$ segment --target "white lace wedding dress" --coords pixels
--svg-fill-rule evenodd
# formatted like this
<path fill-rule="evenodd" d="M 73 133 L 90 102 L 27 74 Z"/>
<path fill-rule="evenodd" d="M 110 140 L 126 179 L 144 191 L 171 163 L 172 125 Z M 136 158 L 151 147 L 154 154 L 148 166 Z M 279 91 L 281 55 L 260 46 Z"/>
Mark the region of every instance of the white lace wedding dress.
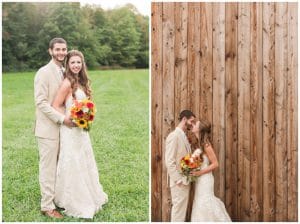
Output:
<path fill-rule="evenodd" d="M 102 205 L 106 203 L 108 200 L 107 194 L 105 194 L 99 181 L 99 176 L 93 151 L 89 135 L 89 133 L 78 127 L 69 128 L 62 124 L 60 131 L 60 151 L 57 168 L 57 172 L 54 201 L 57 206 L 64 209 L 63 213 L 66 215 L 81 218 L 92 218 L 96 212 L 102 209 Z M 85 92 L 78 88 L 75 93 L 78 100 L 86 98 Z M 70 96 L 66 102 L 66 114 L 70 114 L 70 108 L 72 104 L 72 97 Z"/>
<path fill-rule="evenodd" d="M 205 174 L 198 177 L 195 184 L 195 192 L 192 210 L 191 219 L 192 222 L 230 222 L 231 220 L 222 201 L 214 195 L 214 178 L 212 172 L 210 172 Z M 209 161 L 208 157 L 204 153 L 203 158 L 204 160 L 201 166 L 201 170 L 209 165 Z"/>

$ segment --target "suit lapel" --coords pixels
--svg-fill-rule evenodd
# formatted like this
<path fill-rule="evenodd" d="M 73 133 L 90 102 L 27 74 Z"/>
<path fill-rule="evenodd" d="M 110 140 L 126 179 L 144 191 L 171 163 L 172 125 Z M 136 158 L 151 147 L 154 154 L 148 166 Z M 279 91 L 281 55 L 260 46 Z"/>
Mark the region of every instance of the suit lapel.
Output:
<path fill-rule="evenodd" d="M 187 152 L 187 153 L 191 153 L 191 148 L 186 136 L 185 135 L 183 131 L 177 129 L 178 134 L 183 142 L 185 146 L 185 148 Z"/>
<path fill-rule="evenodd" d="M 52 75 L 54 80 L 56 80 L 57 83 L 60 84 L 62 80 L 61 81 L 60 73 L 59 75 L 56 67 L 56 66 L 52 60 L 51 62 L 50 60 L 49 65 L 51 72 Z"/>
<path fill-rule="evenodd" d="M 189 153 L 191 153 L 191 147 L 186 137 L 185 136 L 184 141 L 185 145 L 188 152 Z"/>

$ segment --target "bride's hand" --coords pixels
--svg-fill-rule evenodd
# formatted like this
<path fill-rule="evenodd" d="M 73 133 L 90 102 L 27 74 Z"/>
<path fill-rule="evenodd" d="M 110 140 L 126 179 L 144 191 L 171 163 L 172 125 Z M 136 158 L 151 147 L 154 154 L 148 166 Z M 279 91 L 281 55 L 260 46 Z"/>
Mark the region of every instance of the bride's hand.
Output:
<path fill-rule="evenodd" d="M 70 116 L 66 116 L 64 119 L 64 123 L 63 121 L 64 125 L 65 125 L 71 128 L 74 127 L 78 126 L 71 120 Z"/>
<path fill-rule="evenodd" d="M 190 176 L 197 176 L 195 177 L 200 176 L 202 175 L 202 174 L 201 170 L 197 170 L 199 171 L 192 171 L 190 174 Z"/>

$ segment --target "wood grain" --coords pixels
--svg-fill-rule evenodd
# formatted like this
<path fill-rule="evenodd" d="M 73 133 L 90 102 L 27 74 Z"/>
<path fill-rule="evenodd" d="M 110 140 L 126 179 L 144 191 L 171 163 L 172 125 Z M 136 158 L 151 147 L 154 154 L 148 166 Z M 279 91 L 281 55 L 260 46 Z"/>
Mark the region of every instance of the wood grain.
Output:
<path fill-rule="evenodd" d="M 238 158 L 239 162 L 238 167 L 238 205 L 239 211 L 238 215 L 242 220 L 249 221 L 250 219 L 250 97 L 250 28 L 250 3 L 240 3 L 238 10 Z"/>
<path fill-rule="evenodd" d="M 151 86 L 151 103 L 153 106 L 151 112 L 151 142 L 152 146 L 151 161 L 151 201 L 152 207 L 151 218 L 153 221 L 157 221 L 161 220 L 162 216 L 162 212 L 161 208 L 162 204 L 162 185 L 161 187 L 162 179 L 162 3 L 157 4 L 152 4 L 151 27 L 152 31 L 151 40 L 151 54 L 156 56 L 151 61 L 151 82 L 156 84 Z"/>
<path fill-rule="evenodd" d="M 224 201 L 225 199 L 225 133 L 225 3 L 213 3 L 213 35 L 212 33 L 213 41 L 213 74 L 212 72 L 213 80 L 213 123 L 212 130 L 213 142 L 214 150 L 218 158 L 220 164 L 218 169 L 214 170 L 215 184 L 215 194 L 219 197 Z"/>
<path fill-rule="evenodd" d="M 226 207 L 228 211 L 231 215 L 231 219 L 234 221 L 238 219 L 237 214 L 237 183 L 237 171 L 238 167 L 237 148 L 237 135 L 238 131 L 237 120 L 237 107 L 238 103 L 237 98 L 237 27 L 238 7 L 237 3 L 226 4 L 226 20 L 225 29 L 226 27 L 225 36 L 225 70 L 226 74 L 225 87 L 225 143 L 226 152 L 225 153 L 226 159 L 225 163 L 226 167 L 225 193 L 226 197 Z"/>
<path fill-rule="evenodd" d="M 251 6 L 251 32 L 250 36 L 251 40 L 250 56 L 251 60 L 250 73 L 250 93 L 251 97 L 250 102 L 250 111 L 251 109 L 250 118 L 250 189 L 250 217 L 252 217 L 256 220 L 262 220 L 262 209 L 263 205 L 262 200 L 262 154 L 263 150 L 262 145 L 262 130 L 263 124 L 262 101 L 262 76 L 263 72 L 262 47 L 262 3 L 252 3 Z"/>
<path fill-rule="evenodd" d="M 219 161 L 219 168 L 213 172 L 215 180 L 215 194 L 223 201 L 228 212 L 233 221 L 298 221 L 298 138 L 298 116 L 297 112 L 298 76 L 298 3 L 273 3 L 269 2 L 251 3 L 238 2 L 232 3 L 190 2 L 153 2 L 151 18 L 151 89 L 152 93 L 151 106 L 151 139 L 152 193 L 151 197 L 152 207 L 151 221 L 170 221 L 171 199 L 164 162 L 165 138 L 178 124 L 178 116 L 181 110 L 190 109 L 195 113 L 197 118 L 205 118 L 212 123 L 213 146 Z"/>
<path fill-rule="evenodd" d="M 263 165 L 263 220 L 268 221 L 275 221 L 275 3 L 263 3 L 263 106 Z"/>
<path fill-rule="evenodd" d="M 297 69 L 298 57 L 297 51 L 298 47 L 297 41 L 298 21 L 298 17 L 297 13 L 298 3 L 288 3 L 288 69 L 287 86 L 288 90 L 287 95 L 287 147 L 288 155 L 287 153 L 288 167 L 288 187 L 287 191 L 288 195 L 288 221 L 298 221 L 298 209 L 297 198 L 298 186 L 297 182 L 298 170 L 298 154 L 297 152 L 298 142 L 297 138 L 298 134 L 297 130 L 298 110 L 297 99 L 298 93 L 297 89 L 298 77 L 298 67 Z"/>
<path fill-rule="evenodd" d="M 275 10 L 276 14 L 275 19 L 275 72 L 275 135 L 275 170 L 276 174 L 275 177 L 276 198 L 275 202 L 276 208 L 275 214 L 276 218 L 276 221 L 284 221 L 287 216 L 287 206 L 288 208 L 287 199 L 287 155 L 287 137 L 286 133 L 287 127 L 287 121 L 286 117 L 287 115 L 287 69 L 288 63 L 287 59 L 288 54 L 287 31 L 287 3 L 277 3 L 275 6 Z"/>
<path fill-rule="evenodd" d="M 163 47 L 162 45 L 163 53 L 163 87 L 162 97 L 163 113 L 162 118 L 163 116 L 162 139 L 163 137 L 162 145 L 163 151 L 164 153 L 165 148 L 165 142 L 166 138 L 171 131 L 175 129 L 175 123 L 174 100 L 175 96 L 174 95 L 174 78 L 175 56 L 174 52 L 175 34 L 175 29 L 174 8 L 175 4 L 170 2 L 163 4 L 162 24 L 163 40 L 162 38 Z M 161 166 L 163 167 L 162 176 L 162 209 L 162 221 L 166 221 L 170 220 L 171 210 L 171 197 L 167 179 L 168 179 L 168 175 L 165 166 Z M 162 160 L 165 161 L 164 154 L 163 154 Z"/>

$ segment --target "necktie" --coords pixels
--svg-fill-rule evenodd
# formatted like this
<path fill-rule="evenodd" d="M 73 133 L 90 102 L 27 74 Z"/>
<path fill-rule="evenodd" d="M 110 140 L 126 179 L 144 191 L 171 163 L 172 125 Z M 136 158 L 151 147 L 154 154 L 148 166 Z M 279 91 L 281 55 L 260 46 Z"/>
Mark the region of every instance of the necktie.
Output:
<path fill-rule="evenodd" d="M 59 70 L 61 80 L 65 79 L 64 78 L 63 74 L 64 72 L 64 68 L 62 66 Z"/>

